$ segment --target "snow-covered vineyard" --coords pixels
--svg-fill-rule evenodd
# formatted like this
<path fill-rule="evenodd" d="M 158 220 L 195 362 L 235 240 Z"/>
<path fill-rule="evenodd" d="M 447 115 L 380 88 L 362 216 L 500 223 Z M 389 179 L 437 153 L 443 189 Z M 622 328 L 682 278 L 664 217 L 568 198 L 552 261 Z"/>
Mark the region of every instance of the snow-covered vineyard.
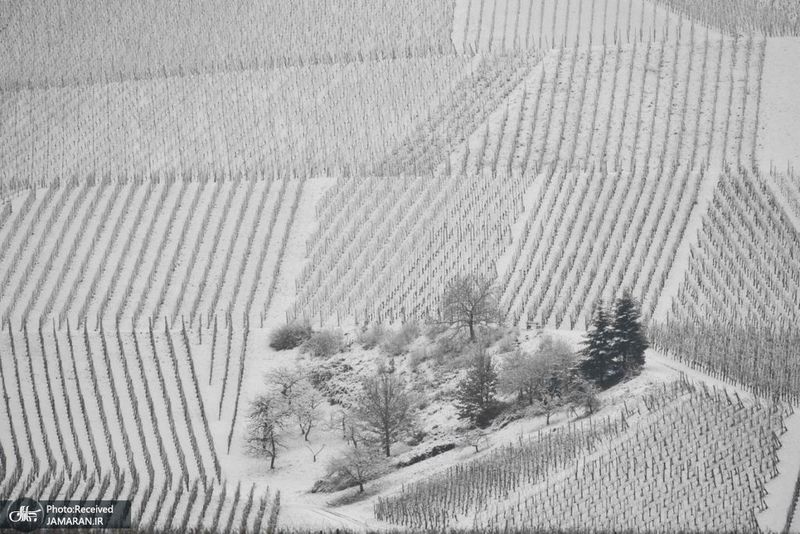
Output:
<path fill-rule="evenodd" d="M 48 0 L 40 2 L 0 2 L 0 460 L 0 500 L 131 500 L 130 525 L 141 532 L 463 531 L 468 532 L 800 532 L 800 99 L 800 3 L 788 0 L 191 0 L 187 2 Z M 34 519 L 0 503 L 0 527 Z"/>

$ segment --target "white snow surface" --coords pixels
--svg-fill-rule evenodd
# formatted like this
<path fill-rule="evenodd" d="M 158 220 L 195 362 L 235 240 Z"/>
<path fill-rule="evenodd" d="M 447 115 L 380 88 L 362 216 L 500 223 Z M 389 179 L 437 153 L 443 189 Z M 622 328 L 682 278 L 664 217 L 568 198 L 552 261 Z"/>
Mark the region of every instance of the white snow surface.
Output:
<path fill-rule="evenodd" d="M 291 428 L 285 449 L 280 452 L 275 471 L 269 469 L 268 460 L 247 455 L 243 450 L 233 451 L 225 463 L 226 473 L 230 478 L 240 480 L 246 486 L 251 483 L 280 490 L 282 503 L 280 521 L 281 527 L 302 529 L 345 528 L 361 532 L 371 529 L 382 530 L 394 527 L 373 518 L 373 504 L 378 497 L 385 497 L 398 491 L 402 485 L 426 478 L 455 464 L 476 458 L 499 446 L 512 443 L 545 427 L 544 416 L 523 418 L 489 434 L 487 445 L 478 453 L 467 443 L 465 430 L 448 407 L 447 399 L 440 402 L 433 401 L 420 417 L 423 427 L 434 439 L 426 442 L 429 447 L 433 441 L 452 441 L 458 444 L 455 449 L 408 467 L 396 470 L 366 485 L 365 497 L 346 504 L 336 502 L 353 496 L 356 490 L 352 488 L 335 493 L 310 493 L 313 483 L 324 475 L 328 461 L 346 446 L 333 418 L 337 409 L 334 405 L 324 407 L 327 413 L 319 427 L 313 430 L 308 444 Z M 603 407 L 593 417 L 604 418 L 619 411 L 623 403 L 644 394 L 658 384 L 676 380 L 682 375 L 691 382 L 700 382 L 736 393 L 745 400 L 753 397 L 746 391 L 712 378 L 668 358 L 653 350 L 648 350 L 646 366 L 640 376 L 601 394 Z M 266 345 L 268 331 L 259 330 L 252 333 L 255 358 L 251 359 L 250 380 L 246 380 L 245 391 L 255 392 L 262 381 L 263 373 L 271 368 L 290 365 L 304 357 L 295 351 L 275 352 Z M 579 331 L 545 330 L 541 331 L 521 331 L 519 340 L 523 348 L 532 348 L 542 334 L 553 335 L 568 342 L 577 348 L 584 335 Z M 350 351 L 336 356 L 362 372 L 367 372 L 383 358 L 376 350 L 368 351 L 355 347 Z M 552 415 L 550 427 L 566 424 L 570 419 L 565 411 Z M 774 488 L 776 503 L 788 499 L 782 485 Z M 308 445 L 317 450 L 323 443 L 325 447 L 314 464 Z M 409 448 L 399 443 L 392 450 L 394 458 Z M 451 380 L 439 386 L 439 391 L 451 387 L 458 375 L 454 374 Z M 783 444 L 792 444 L 792 434 L 787 434 Z"/>
<path fill-rule="evenodd" d="M 758 146 L 758 156 L 760 167 L 765 170 L 774 167 L 779 170 L 786 170 L 787 165 L 795 169 L 800 168 L 800 130 L 797 126 L 800 122 L 800 100 L 796 91 L 800 84 L 800 38 L 793 37 L 767 38 L 766 54 L 763 77 L 759 123 Z"/>

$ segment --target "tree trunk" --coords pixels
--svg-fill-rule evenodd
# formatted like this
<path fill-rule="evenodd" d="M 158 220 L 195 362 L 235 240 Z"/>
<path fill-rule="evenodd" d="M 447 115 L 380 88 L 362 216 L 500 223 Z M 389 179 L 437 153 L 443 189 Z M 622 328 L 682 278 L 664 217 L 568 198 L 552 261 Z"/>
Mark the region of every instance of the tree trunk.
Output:
<path fill-rule="evenodd" d="M 363 493 L 364 492 L 364 488 L 363 483 L 362 481 L 359 481 L 359 493 Z"/>
<path fill-rule="evenodd" d="M 388 436 L 384 436 L 384 452 L 387 459 L 390 455 L 390 441 Z"/>
<path fill-rule="evenodd" d="M 474 325 L 472 320 L 469 321 L 469 325 L 470 341 L 473 342 L 475 341 Z"/>

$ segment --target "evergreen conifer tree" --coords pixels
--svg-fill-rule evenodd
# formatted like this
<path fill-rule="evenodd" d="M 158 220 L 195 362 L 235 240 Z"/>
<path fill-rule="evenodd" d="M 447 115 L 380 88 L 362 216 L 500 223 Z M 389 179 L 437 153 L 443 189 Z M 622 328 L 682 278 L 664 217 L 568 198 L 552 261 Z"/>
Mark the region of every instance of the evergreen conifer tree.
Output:
<path fill-rule="evenodd" d="M 595 310 L 591 325 L 588 331 L 582 352 L 584 359 L 579 366 L 579 370 L 585 379 L 604 389 L 614 385 L 620 381 L 624 375 L 622 364 L 614 349 L 614 334 L 612 326 L 612 322 L 604 305 L 600 302 Z"/>
<path fill-rule="evenodd" d="M 617 299 L 614 309 L 614 317 L 611 325 L 612 347 L 614 354 L 620 359 L 625 375 L 635 375 L 639 373 L 645 362 L 644 351 L 649 347 L 641 321 L 641 315 L 638 304 L 629 292 L 625 291 L 621 298 Z"/>
<path fill-rule="evenodd" d="M 488 424 L 494 414 L 497 405 L 495 396 L 496 392 L 497 374 L 490 357 L 482 349 L 476 353 L 475 359 L 467 375 L 459 384 L 456 395 L 459 418 L 468 419 L 471 423 L 482 427 Z"/>

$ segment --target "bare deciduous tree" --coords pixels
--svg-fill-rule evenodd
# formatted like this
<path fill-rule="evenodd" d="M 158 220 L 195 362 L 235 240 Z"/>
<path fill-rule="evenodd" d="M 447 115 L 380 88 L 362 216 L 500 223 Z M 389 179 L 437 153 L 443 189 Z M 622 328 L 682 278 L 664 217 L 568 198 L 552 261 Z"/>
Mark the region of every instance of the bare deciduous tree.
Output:
<path fill-rule="evenodd" d="M 296 396 L 294 397 L 291 410 L 295 419 L 298 424 L 305 441 L 308 441 L 309 434 L 321 416 L 320 407 L 324 404 L 325 400 L 321 393 L 315 389 L 312 385 L 306 382 L 301 382 L 294 388 Z"/>
<path fill-rule="evenodd" d="M 380 456 L 380 453 L 369 447 L 348 447 L 346 451 L 341 455 L 333 459 L 329 465 L 329 472 L 343 475 L 349 479 L 351 483 L 358 485 L 360 494 L 364 492 L 364 484 L 378 475 L 384 463 Z"/>
<path fill-rule="evenodd" d="M 598 388 L 590 382 L 580 378 L 576 378 L 572 386 L 568 395 L 568 400 L 576 407 L 583 407 L 585 415 L 592 415 L 600 408 L 601 402 L 598 396 Z"/>
<path fill-rule="evenodd" d="M 304 374 L 299 368 L 285 367 L 281 367 L 270 372 L 267 376 L 267 381 L 268 385 L 276 387 L 282 396 L 289 399 L 293 396 L 293 391 L 294 387 L 305 379 Z"/>
<path fill-rule="evenodd" d="M 282 436 L 289 414 L 286 404 L 282 398 L 270 394 L 258 396 L 251 404 L 248 416 L 249 420 L 247 431 L 247 441 L 252 451 L 259 454 L 263 454 L 270 458 L 270 469 L 274 469 L 279 447 L 283 447 Z"/>
<path fill-rule="evenodd" d="M 533 355 L 522 350 L 516 350 L 505 359 L 500 375 L 500 388 L 503 393 L 517 395 L 518 400 L 530 405 L 534 403 L 541 376 L 539 366 Z"/>
<path fill-rule="evenodd" d="M 411 406 L 411 401 L 401 380 L 393 373 L 382 372 L 364 381 L 362 394 L 355 409 L 355 414 L 362 424 L 364 431 L 375 436 L 382 446 L 385 456 L 390 456 L 391 444 L 406 430 L 410 427 L 412 421 Z"/>
<path fill-rule="evenodd" d="M 491 278 L 481 275 L 469 274 L 456 277 L 448 284 L 443 295 L 441 305 L 441 319 L 443 323 L 459 331 L 468 330 L 470 341 L 474 342 L 476 338 L 475 330 L 479 324 L 489 324 L 499 321 L 500 317 L 496 288 L 494 282 Z"/>
<path fill-rule="evenodd" d="M 358 414 L 353 410 L 341 409 L 337 415 L 338 423 L 341 429 L 342 439 L 349 443 L 354 447 L 358 447 L 363 440 L 363 426 Z"/>
<path fill-rule="evenodd" d="M 318 421 L 320 416 L 320 408 L 325 401 L 321 393 L 309 382 L 306 371 L 302 368 L 283 367 L 274 370 L 267 375 L 267 385 L 285 404 L 287 411 L 299 426 L 300 432 L 307 442 L 311 431 Z"/>
<path fill-rule="evenodd" d="M 322 446 L 315 450 L 308 444 L 306 444 L 306 448 L 312 453 L 313 461 L 313 463 L 316 463 L 318 455 L 324 450 L 326 445 L 322 443 Z"/>
<path fill-rule="evenodd" d="M 473 447 L 476 454 L 482 449 L 486 448 L 489 444 L 488 438 L 486 432 L 483 430 L 478 430 L 467 435 L 465 440 L 465 444 Z"/>
<path fill-rule="evenodd" d="M 573 387 L 575 379 L 573 369 L 576 364 L 576 355 L 570 346 L 566 343 L 548 336 L 543 338 L 540 345 L 533 354 L 517 351 L 507 359 L 502 371 L 500 384 L 502 390 L 508 393 L 517 393 L 520 399 L 529 405 L 534 405 L 547 416 L 547 425 L 552 413 L 572 400 Z"/>

